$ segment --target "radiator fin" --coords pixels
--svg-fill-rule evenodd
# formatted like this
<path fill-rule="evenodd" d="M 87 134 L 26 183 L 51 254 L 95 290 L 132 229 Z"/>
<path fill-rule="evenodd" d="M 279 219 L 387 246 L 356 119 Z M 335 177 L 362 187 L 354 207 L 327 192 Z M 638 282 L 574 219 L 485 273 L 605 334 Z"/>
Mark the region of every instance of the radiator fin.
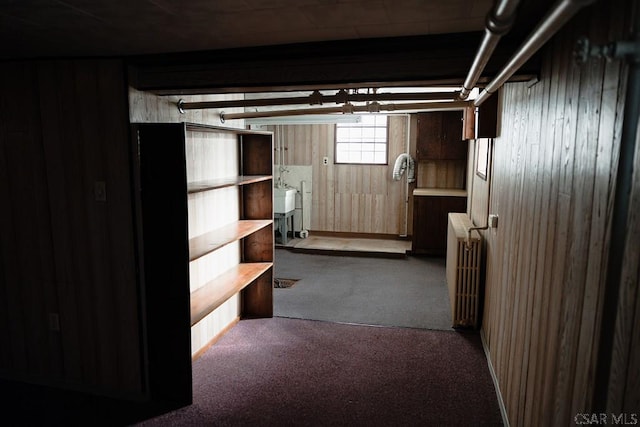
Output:
<path fill-rule="evenodd" d="M 469 242 L 467 242 L 467 230 L 474 226 L 465 213 L 449 213 L 448 222 L 446 272 L 452 315 L 453 328 L 466 327 L 479 328 L 480 275 L 481 255 L 481 238 L 478 232 L 473 230 L 470 235 Z"/>

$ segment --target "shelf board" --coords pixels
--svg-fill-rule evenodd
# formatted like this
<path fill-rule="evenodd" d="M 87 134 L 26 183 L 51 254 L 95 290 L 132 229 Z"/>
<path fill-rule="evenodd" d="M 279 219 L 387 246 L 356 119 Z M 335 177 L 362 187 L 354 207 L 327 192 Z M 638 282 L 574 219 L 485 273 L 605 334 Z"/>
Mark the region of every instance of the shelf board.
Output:
<path fill-rule="evenodd" d="M 198 322 L 252 282 L 274 265 L 269 262 L 262 262 L 260 263 L 243 263 L 235 266 L 209 282 L 205 285 L 191 293 L 190 301 L 191 313 L 191 327 Z"/>
<path fill-rule="evenodd" d="M 273 220 L 269 219 L 267 220 L 241 220 L 196 237 L 189 240 L 189 253 L 190 261 L 197 259 L 225 245 L 243 238 L 271 224 Z"/>
<path fill-rule="evenodd" d="M 222 188 L 249 184 L 273 179 L 271 175 L 243 175 L 245 176 L 240 176 L 225 178 L 188 183 L 187 190 L 189 194 L 207 191 Z"/>

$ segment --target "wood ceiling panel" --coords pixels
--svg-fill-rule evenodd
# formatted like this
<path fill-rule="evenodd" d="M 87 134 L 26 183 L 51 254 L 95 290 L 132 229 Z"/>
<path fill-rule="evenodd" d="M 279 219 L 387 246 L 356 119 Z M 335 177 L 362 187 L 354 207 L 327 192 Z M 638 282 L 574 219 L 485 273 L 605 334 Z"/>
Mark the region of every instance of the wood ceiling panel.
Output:
<path fill-rule="evenodd" d="M 84 0 L 22 0 L 0 3 L 0 36 L 5 42 L 0 47 L 0 59 L 41 56 L 71 56 L 132 55 L 153 53 L 224 49 L 229 48 L 377 37 L 388 37 L 475 30 L 481 30 L 491 0 L 293 0 L 193 0 L 180 4 L 171 0 L 114 0 L 106 1 Z"/>
<path fill-rule="evenodd" d="M 390 20 L 399 23 L 424 22 L 433 22 L 448 21 L 453 19 L 460 20 L 467 20 L 470 24 L 474 26 L 473 30 L 479 30 L 483 28 L 485 18 L 492 5 L 492 0 L 477 0 L 472 2 L 468 0 L 426 1 L 417 0 L 384 0 L 384 5 Z"/>
<path fill-rule="evenodd" d="M 237 47 L 245 47 L 260 46 L 267 37 L 271 45 L 285 45 L 291 43 L 291 32 L 286 30 L 280 31 L 262 32 L 244 33 L 231 36 L 223 36 L 220 40 L 221 45 L 228 45 L 232 44 Z M 296 31 L 296 43 L 314 42 L 318 40 L 324 40 L 328 41 L 339 40 L 356 39 L 362 37 L 355 28 L 333 28 L 317 29 L 300 29 Z"/>
<path fill-rule="evenodd" d="M 245 33 L 268 33 L 274 31 L 286 31 L 290 33 L 293 31 L 304 30 L 314 27 L 310 20 L 297 8 L 283 10 L 277 9 L 268 9 L 256 10 L 249 14 L 242 12 L 226 12 L 210 16 L 208 25 L 205 23 L 197 30 L 209 32 L 214 31 L 221 35 L 228 34 L 241 37 Z M 198 18 L 189 13 L 190 21 Z"/>
<path fill-rule="evenodd" d="M 382 1 L 375 1 L 357 1 L 348 3 L 334 4 L 323 4 L 311 6 L 306 6 L 301 8 L 305 13 L 310 21 L 320 28 L 339 27 L 348 27 L 365 24 L 371 24 L 386 25 L 389 21 Z"/>

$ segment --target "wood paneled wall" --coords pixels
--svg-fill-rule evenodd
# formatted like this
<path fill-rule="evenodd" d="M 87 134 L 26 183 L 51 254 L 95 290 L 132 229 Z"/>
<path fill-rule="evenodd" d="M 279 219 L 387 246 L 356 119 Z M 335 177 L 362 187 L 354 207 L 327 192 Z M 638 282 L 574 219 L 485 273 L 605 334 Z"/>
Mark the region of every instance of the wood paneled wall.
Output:
<path fill-rule="evenodd" d="M 0 376 L 121 396 L 139 395 L 142 389 L 140 338 L 133 230 L 125 74 L 122 62 L 115 60 L 4 63 L 0 68 L 0 190 L 3 207 L 0 211 L 0 343 Z"/>
<path fill-rule="evenodd" d="M 418 162 L 416 166 L 417 184 L 417 188 L 442 188 L 465 189 L 466 183 L 467 164 L 463 161 L 439 160 L 437 161 L 426 161 Z"/>
<path fill-rule="evenodd" d="M 595 44 L 627 38 L 633 1 L 599 2 L 582 12 L 547 45 L 544 52 L 544 63 L 539 82 L 531 87 L 525 83 L 506 84 L 500 93 L 500 136 L 494 143 L 490 212 L 499 215 L 499 228 L 483 233 L 487 246 L 487 263 L 483 333 L 504 400 L 510 423 L 514 425 L 571 425 L 576 414 L 592 411 L 599 336 L 615 332 L 599 329 L 607 261 L 613 192 L 624 102 L 625 67 L 623 62 L 593 59 L 583 66 L 573 62 L 572 52 L 576 38 L 587 33 Z M 614 345 L 625 355 L 638 355 L 637 234 L 629 248 L 629 263 L 636 262 L 635 270 L 627 265 L 627 286 L 629 291 L 620 303 L 636 314 L 625 318 Z M 622 392 L 624 403 L 614 408 L 638 413 L 638 362 L 626 356 L 617 362 L 623 375 L 611 389 Z M 484 225 L 482 202 L 488 188 L 473 175 L 472 218 Z M 629 230 L 638 230 L 638 218 L 637 214 L 630 219 Z M 636 171 L 636 196 L 639 190 Z"/>
<path fill-rule="evenodd" d="M 177 103 L 181 98 L 186 102 L 221 101 L 222 100 L 243 99 L 243 94 L 227 95 L 200 95 L 168 96 L 158 96 L 152 93 L 140 91 L 130 86 L 128 90 L 129 104 L 129 118 L 131 123 L 168 122 L 166 123 L 185 122 L 237 128 L 244 128 L 244 120 L 229 120 L 224 123 L 220 121 L 220 110 L 214 109 L 186 110 L 184 114 L 180 113 L 177 107 Z M 243 112 L 243 109 L 233 108 L 226 108 L 225 113 Z"/>
<path fill-rule="evenodd" d="M 399 235 L 404 233 L 405 199 L 405 178 L 398 182 L 392 179 L 393 166 L 398 155 L 406 151 L 408 126 L 406 116 L 390 116 L 389 125 L 389 140 L 388 165 L 334 165 L 335 125 L 294 125 L 271 127 L 274 132 L 274 138 L 281 137 L 284 144 L 287 165 L 311 165 L 313 173 L 311 230 L 317 231 Z M 323 164 L 323 157 L 328 157 L 329 165 Z"/>

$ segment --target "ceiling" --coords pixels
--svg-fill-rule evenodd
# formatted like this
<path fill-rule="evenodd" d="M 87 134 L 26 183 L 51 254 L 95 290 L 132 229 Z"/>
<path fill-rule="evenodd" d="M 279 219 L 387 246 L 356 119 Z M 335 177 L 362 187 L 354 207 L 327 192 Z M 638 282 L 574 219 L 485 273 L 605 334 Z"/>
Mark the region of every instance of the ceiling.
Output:
<path fill-rule="evenodd" d="M 483 30 L 485 17 L 492 4 L 492 0 L 193 0 L 182 2 L 166 0 L 0 0 L 0 58 L 118 56 L 195 51 L 335 40 L 346 40 L 465 32 Z"/>

